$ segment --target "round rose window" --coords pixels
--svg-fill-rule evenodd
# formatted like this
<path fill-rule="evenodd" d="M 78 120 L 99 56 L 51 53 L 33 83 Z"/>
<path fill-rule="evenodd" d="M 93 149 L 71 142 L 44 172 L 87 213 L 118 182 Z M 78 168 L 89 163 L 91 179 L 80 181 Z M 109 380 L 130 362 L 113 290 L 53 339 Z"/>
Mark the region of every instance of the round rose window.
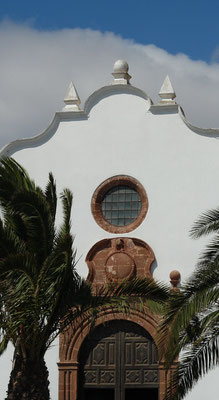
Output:
<path fill-rule="evenodd" d="M 146 214 L 148 207 L 147 197 L 144 189 L 138 181 L 128 176 L 116 176 L 107 180 L 100 185 L 95 192 L 92 199 L 92 213 L 97 223 L 104 229 L 109 232 L 116 233 L 125 233 L 134 230 L 143 220 Z"/>
<path fill-rule="evenodd" d="M 116 226 L 123 226 L 128 225 L 134 221 L 138 216 L 140 212 L 142 207 L 142 203 L 141 198 L 138 192 L 134 189 L 128 186 L 121 185 L 113 188 L 107 191 L 102 200 L 101 205 L 101 210 L 102 214 L 106 221 Z"/>

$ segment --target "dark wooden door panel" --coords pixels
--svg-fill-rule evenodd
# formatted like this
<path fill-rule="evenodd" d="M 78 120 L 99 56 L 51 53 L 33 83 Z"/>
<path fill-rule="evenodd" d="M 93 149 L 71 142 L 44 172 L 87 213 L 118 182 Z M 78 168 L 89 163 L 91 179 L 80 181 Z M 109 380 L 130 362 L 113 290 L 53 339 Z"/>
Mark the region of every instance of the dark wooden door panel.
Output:
<path fill-rule="evenodd" d="M 102 400 L 108 400 L 108 395 L 113 399 L 118 400 L 127 400 L 135 388 L 139 390 L 139 395 L 143 393 L 143 389 L 150 388 L 154 394 L 151 400 L 156 399 L 158 383 L 158 360 L 156 347 L 152 339 L 143 328 L 131 322 L 120 320 L 116 320 L 97 327 L 85 340 L 80 352 L 80 380 L 79 387 L 83 388 L 81 398 L 85 400 L 85 393 L 90 393 L 91 397 L 96 396 L 95 400 L 99 400 L 99 396 L 103 395 Z M 109 389 L 109 393 L 104 397 L 105 389 Z"/>

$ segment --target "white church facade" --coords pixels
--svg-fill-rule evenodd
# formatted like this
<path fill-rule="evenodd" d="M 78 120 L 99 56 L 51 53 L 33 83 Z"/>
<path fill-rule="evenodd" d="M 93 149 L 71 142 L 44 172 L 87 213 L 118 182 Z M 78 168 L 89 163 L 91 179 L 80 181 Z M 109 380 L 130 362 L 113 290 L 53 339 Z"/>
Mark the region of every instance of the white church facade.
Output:
<path fill-rule="evenodd" d="M 81 109 L 79 96 L 72 82 L 64 100 L 65 105 L 62 111 L 56 113 L 49 127 L 40 135 L 26 139 L 17 140 L 4 147 L 0 155 L 12 156 L 23 165 L 40 186 L 45 187 L 49 171 L 53 172 L 59 193 L 65 186 L 71 189 L 74 197 L 72 221 L 78 258 L 77 271 L 97 287 L 109 281 L 151 276 L 160 281 L 171 281 L 173 286 L 178 286 L 180 279 L 185 280 L 193 271 L 204 242 L 191 240 L 189 231 L 195 219 L 204 211 L 218 206 L 219 189 L 216 183 L 219 172 L 219 130 L 196 128 L 188 122 L 181 107 L 175 101 L 176 96 L 168 76 L 160 90 L 160 101 L 155 105 L 145 92 L 131 85 L 126 61 L 118 60 L 114 65 L 112 83 L 92 93 Z M 96 329 L 91 336 L 87 336 L 89 329 L 85 325 L 83 337 L 78 330 L 60 351 L 59 370 L 59 400 L 88 400 L 102 398 L 120 400 L 128 400 L 137 395 L 140 399 L 147 389 L 150 399 L 163 400 L 168 378 L 157 353 L 156 338 L 157 319 L 136 312 L 129 315 L 109 313 L 98 316 Z"/>

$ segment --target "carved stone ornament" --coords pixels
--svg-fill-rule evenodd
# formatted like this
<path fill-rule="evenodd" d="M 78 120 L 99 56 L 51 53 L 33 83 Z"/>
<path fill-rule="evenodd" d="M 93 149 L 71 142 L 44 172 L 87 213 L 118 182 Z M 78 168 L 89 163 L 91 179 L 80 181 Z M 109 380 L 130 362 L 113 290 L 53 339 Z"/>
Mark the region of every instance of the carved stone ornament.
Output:
<path fill-rule="evenodd" d="M 148 276 L 152 276 L 151 270 L 151 266 L 155 258 L 152 249 L 143 241 L 139 239 L 123 237 L 124 238 L 119 238 L 105 239 L 98 242 L 92 247 L 87 256 L 86 260 L 89 269 L 88 280 L 96 286 L 101 286 L 109 281 L 116 281 L 120 282 L 124 279 L 131 279 L 136 276 L 143 278 Z"/>
<path fill-rule="evenodd" d="M 107 278 L 112 281 L 121 281 L 124 279 L 128 279 L 134 276 L 135 268 L 135 264 L 133 258 L 128 254 L 124 252 L 118 252 L 111 254 L 107 259 L 105 267 Z"/>

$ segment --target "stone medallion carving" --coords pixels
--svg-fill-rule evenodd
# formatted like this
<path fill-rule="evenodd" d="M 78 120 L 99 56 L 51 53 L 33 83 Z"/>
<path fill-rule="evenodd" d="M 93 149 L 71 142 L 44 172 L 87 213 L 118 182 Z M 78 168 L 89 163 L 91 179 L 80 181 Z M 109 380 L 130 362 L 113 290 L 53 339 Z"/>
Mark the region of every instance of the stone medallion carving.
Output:
<path fill-rule="evenodd" d="M 98 242 L 91 248 L 86 258 L 89 270 L 88 279 L 96 287 L 101 286 L 110 281 L 116 281 L 120 282 L 124 279 L 131 279 L 137 276 L 143 278 L 148 276 L 152 276 L 151 271 L 151 266 L 155 258 L 152 249 L 142 240 L 134 238 L 121 237 L 119 238 L 105 239 Z"/>
<path fill-rule="evenodd" d="M 132 257 L 126 253 L 121 251 L 122 252 L 116 252 L 109 256 L 106 262 L 105 268 L 106 274 L 108 279 L 112 281 L 122 281 L 122 280 L 131 278 L 134 275 L 135 265 L 134 261 Z"/>

